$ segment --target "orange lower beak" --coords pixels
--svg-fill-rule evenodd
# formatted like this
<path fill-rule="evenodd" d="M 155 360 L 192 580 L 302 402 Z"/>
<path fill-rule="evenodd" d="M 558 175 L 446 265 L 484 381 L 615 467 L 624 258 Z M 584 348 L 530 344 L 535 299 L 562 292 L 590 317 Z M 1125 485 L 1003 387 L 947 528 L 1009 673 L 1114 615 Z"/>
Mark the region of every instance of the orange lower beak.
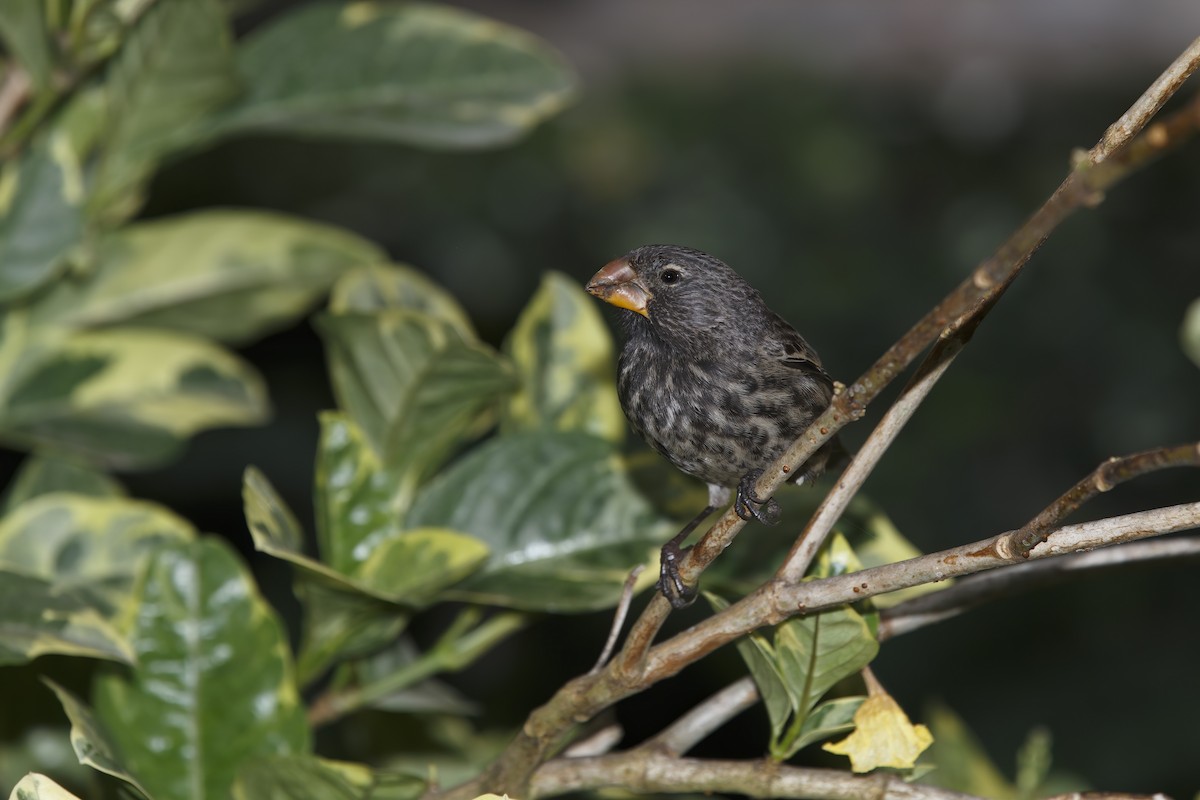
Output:
<path fill-rule="evenodd" d="M 632 311 L 648 318 L 647 304 L 653 296 L 640 281 L 626 258 L 622 257 L 608 263 L 593 276 L 587 285 L 587 291 L 598 298 L 614 306 Z"/>

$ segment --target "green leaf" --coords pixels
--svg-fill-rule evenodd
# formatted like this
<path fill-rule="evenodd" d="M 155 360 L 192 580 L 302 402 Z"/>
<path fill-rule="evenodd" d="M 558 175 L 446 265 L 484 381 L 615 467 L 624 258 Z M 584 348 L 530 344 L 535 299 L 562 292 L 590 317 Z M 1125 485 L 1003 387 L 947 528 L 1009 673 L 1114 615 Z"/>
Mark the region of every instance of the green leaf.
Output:
<path fill-rule="evenodd" d="M 793 699 L 793 705 L 802 719 L 837 682 L 854 674 L 870 663 L 878 651 L 879 646 L 865 619 L 852 608 L 844 607 L 792 619 L 777 628 L 775 642 L 780 668 Z"/>
<path fill-rule="evenodd" d="M 586 434 L 545 432 L 499 437 L 477 447 L 431 481 L 418 497 L 407 522 L 416 527 L 437 527 L 469 533 L 489 545 L 491 558 L 481 571 L 446 593 L 447 597 L 532 609 L 579 611 L 604 607 L 616 602 L 627 573 L 636 563 L 657 562 L 659 548 L 673 529 L 632 486 L 612 443 Z M 649 569 L 644 584 L 653 582 Z"/>
<path fill-rule="evenodd" d="M 854 714 L 866 698 L 862 696 L 837 698 L 818 704 L 805 718 L 796 738 L 792 743 L 787 757 L 809 745 L 840 734 L 848 732 L 854 728 Z"/>
<path fill-rule="evenodd" d="M 405 627 L 408 617 L 404 610 L 329 566 L 307 556 L 302 551 L 303 535 L 294 516 L 265 477 L 255 467 L 248 467 L 244 475 L 243 500 L 248 526 L 257 549 L 287 561 L 297 568 L 295 586 L 304 611 L 300 653 L 298 657 L 298 680 L 303 685 L 316 678 L 333 663 L 370 652 L 394 639 Z"/>
<path fill-rule="evenodd" d="M 192 141 L 187 130 L 232 99 L 239 87 L 230 34 L 218 0 L 173 0 L 154 4 L 138 21 L 108 70 L 108 131 L 89 200 L 90 213 L 110 223 L 130 217 L 140 206 L 143 183 L 163 158 Z"/>
<path fill-rule="evenodd" d="M 380 544 L 363 564 L 356 577 L 366 586 L 405 605 L 420 606 L 432 602 L 446 589 L 474 572 L 487 560 L 489 552 L 486 544 L 478 539 L 450 530 L 434 528 L 419 528 L 408 530 Z"/>
<path fill-rule="evenodd" d="M 771 742 L 777 742 L 794 710 L 791 695 L 778 665 L 778 656 L 765 635 L 756 632 L 739 639 L 736 645 L 754 680 L 771 724 Z M 731 603 L 712 592 L 704 590 L 703 594 L 717 612 L 724 611 Z"/>
<path fill-rule="evenodd" d="M 866 498 L 860 496 L 855 498 L 840 525 L 846 532 L 847 539 L 861 565 L 855 569 L 872 568 L 920 556 L 922 552 L 904 537 L 885 513 Z M 942 590 L 953 584 L 953 578 L 936 583 L 930 583 L 874 597 L 871 602 L 875 608 L 888 608 L 914 597 Z"/>
<path fill-rule="evenodd" d="M 238 48 L 238 65 L 248 90 L 236 104 L 215 121 L 216 134 L 267 132 L 318 137 L 351 138 L 440 147 L 477 147 L 506 143 L 561 109 L 572 93 L 575 78 L 558 54 L 527 33 L 450 7 L 412 3 L 359 2 L 347 4 L 323 3 L 309 5 L 287 12 L 246 39 Z"/>
<path fill-rule="evenodd" d="M 378 247 L 344 230 L 278 214 L 254 211 L 209 210 L 129 225 L 101 239 L 95 262 L 86 276 L 61 282 L 33 308 L 33 324 L 77 328 L 103 327 L 123 324 L 175 330 L 232 343 L 247 342 L 289 323 L 309 308 L 345 270 L 382 258 Z"/>
<path fill-rule="evenodd" d="M 392 471 L 383 468 L 351 419 L 338 412 L 326 412 L 321 416 L 322 434 L 318 458 L 316 499 L 319 539 L 324 562 L 339 572 L 353 576 L 375 592 L 408 605 L 421 605 L 433 600 L 439 591 L 469 575 L 488 557 L 487 546 L 480 541 L 451 531 L 434 529 L 399 531 L 396 493 L 397 481 Z"/>
<path fill-rule="evenodd" d="M 1200 299 L 1192 302 L 1187 309 L 1181 331 L 1181 338 L 1184 352 L 1200 367 Z"/>
<path fill-rule="evenodd" d="M 44 3 L 40 0 L 3 0 L 0 4 L 0 36 L 7 52 L 13 54 L 30 78 L 34 88 L 41 90 L 49 87 L 51 82 L 52 56 L 43 10 Z"/>
<path fill-rule="evenodd" d="M 90 593 L 98 611 L 109 614 L 127 599 L 129 588 L 146 558 L 163 544 L 190 540 L 196 534 L 190 523 L 164 508 L 153 503 L 123 498 L 96 498 L 66 493 L 50 493 L 28 501 L 0 520 L 0 563 L 52 582 L 57 588 L 82 587 Z"/>
<path fill-rule="evenodd" d="M 62 448 L 124 467 L 158 462 L 175 452 L 185 438 L 200 430 L 220 426 L 257 424 L 267 415 L 267 401 L 261 380 L 253 368 L 231 353 L 205 340 L 167 331 L 112 329 L 77 333 L 52 346 L 11 378 L 0 412 L 0 433 L 10 441 Z"/>
<path fill-rule="evenodd" d="M 415 800 L 423 794 L 428 785 L 422 779 L 401 773 L 372 770 L 368 766 L 307 756 L 287 756 L 256 760 L 243 768 L 233 788 L 232 796 L 237 800 Z"/>
<path fill-rule="evenodd" d="M 80 800 L 77 796 L 68 791 L 48 777 L 39 773 L 28 773 L 14 788 L 8 800 Z"/>
<path fill-rule="evenodd" d="M 432 678 L 424 678 L 404 685 L 377 698 L 371 698 L 365 707 L 399 713 L 427 713 L 448 714 L 464 717 L 477 715 L 480 711 L 479 706 L 447 684 Z M 386 647 L 365 657 L 342 665 L 332 682 L 336 686 L 354 685 L 361 687 L 393 680 L 398 673 L 412 673 L 420 667 L 423 659 L 430 659 L 434 654 L 420 652 L 410 637 L 405 635 L 397 638 Z"/>
<path fill-rule="evenodd" d="M 582 291 L 576 282 L 561 274 L 552 272 L 544 275 L 540 288 L 520 316 L 504 347 L 504 351 L 514 363 L 520 383 L 520 391 L 509 398 L 504 407 L 503 429 L 507 431 L 532 430 L 542 428 L 583 431 L 618 443 L 623 441 L 627 425 L 616 394 L 615 363 L 611 338 L 593 300 Z"/>
<path fill-rule="evenodd" d="M 125 489 L 115 478 L 104 472 L 67 458 L 48 454 L 34 454 L 25 459 L 7 489 L 0 513 L 7 514 L 23 503 L 43 495 L 58 492 L 63 492 L 100 498 L 124 497 Z"/>
<path fill-rule="evenodd" d="M 452 324 L 467 338 L 475 338 L 474 329 L 466 313 L 450 293 L 420 272 L 408 266 L 380 263 L 348 272 L 335 283 L 330 298 L 330 310 L 336 313 L 353 312 L 371 313 L 391 308 L 420 312 Z"/>
<path fill-rule="evenodd" d="M 79 165 L 69 158 L 60 138 L 51 137 L 48 143 L 40 144 L 6 167 L 0 175 L 0 303 L 7 303 L 28 295 L 60 274 L 66 268 L 68 253 L 81 241 L 83 230 L 83 186 Z"/>
<path fill-rule="evenodd" d="M 374 314 L 353 313 L 318 316 L 318 328 L 326 342 L 332 383 L 340 405 L 358 424 L 383 463 L 407 483 L 398 490 L 403 493 L 432 473 L 462 440 L 477 432 L 482 414 L 514 385 L 510 370 L 490 348 L 464 336 L 458 328 L 441 320 L 409 311 L 388 309 Z"/>
<path fill-rule="evenodd" d="M 295 683 L 285 632 L 272 610 L 259 594 L 249 573 L 229 547 L 220 540 L 210 538 L 163 548 L 153 557 L 144 576 L 130 624 L 138 665 L 127 673 L 110 671 L 97 677 L 94 693 L 97 711 L 129 766 L 153 796 L 176 798 L 227 798 L 240 766 L 268 756 L 303 753 L 309 748 L 309 732 Z"/>
<path fill-rule="evenodd" d="M 402 503 L 406 508 L 412 499 L 396 497 L 401 482 L 393 472 L 384 468 L 357 425 L 344 412 L 329 411 L 320 413 L 321 433 L 318 448 L 315 484 L 315 515 L 318 546 L 323 562 L 339 572 L 349 574 L 355 571 L 383 541 L 393 537 L 399 530 Z"/>
<path fill-rule="evenodd" d="M 128 642 L 97 612 L 93 598 L 79 590 L 58 587 L 47 579 L 0 567 L 0 665 L 24 663 L 47 653 L 131 662 L 135 657 Z"/>
<path fill-rule="evenodd" d="M 49 688 L 56 694 L 71 725 L 70 736 L 71 744 L 80 763 L 121 780 L 135 788 L 146 797 L 150 796 L 127 766 L 110 732 L 90 708 L 70 692 L 49 679 L 43 679 Z"/>
<path fill-rule="evenodd" d="M 298 684 L 307 685 L 322 675 L 330 667 L 340 662 L 369 655 L 392 642 L 403 632 L 409 622 L 409 614 L 399 606 L 301 568 L 295 579 L 295 590 L 303 609 L 301 639 L 297 662 Z"/>

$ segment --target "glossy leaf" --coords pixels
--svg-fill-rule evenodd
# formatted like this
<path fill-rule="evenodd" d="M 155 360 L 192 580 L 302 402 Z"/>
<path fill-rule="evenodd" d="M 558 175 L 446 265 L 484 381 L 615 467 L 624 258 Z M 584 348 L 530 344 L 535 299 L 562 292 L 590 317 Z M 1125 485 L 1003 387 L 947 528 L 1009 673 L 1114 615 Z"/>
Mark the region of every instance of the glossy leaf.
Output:
<path fill-rule="evenodd" d="M 212 343 L 182 334 L 165 331 L 110 329 L 74 334 L 29 365 L 14 380 L 0 408 L 0 433 L 10 441 L 63 448 L 122 467 L 156 462 L 175 452 L 186 437 L 209 427 L 260 423 L 267 414 L 267 401 L 261 379 L 247 363 Z"/>
<path fill-rule="evenodd" d="M 46 28 L 43 2 L 39 0 L 4 0 L 0 5 L 0 37 L 7 52 L 15 56 L 36 89 L 47 89 L 51 82 L 52 54 Z"/>
<path fill-rule="evenodd" d="M 77 796 L 68 791 L 48 777 L 39 773 L 29 773 L 14 787 L 8 800 L 80 800 Z"/>
<path fill-rule="evenodd" d="M 583 434 L 550 432 L 497 437 L 472 450 L 424 487 L 409 517 L 410 525 L 446 528 L 469 533 L 487 544 L 493 554 L 483 569 L 446 594 L 453 597 L 521 608 L 573 611 L 599 608 L 615 602 L 628 571 L 636 564 L 658 559 L 658 549 L 674 527 L 656 514 L 647 501 L 635 491 L 611 442 Z M 642 585 L 654 582 L 649 569 Z"/>
<path fill-rule="evenodd" d="M 106 83 L 108 95 L 108 127 L 89 202 L 90 213 L 110 223 L 128 218 L 140 206 L 142 184 L 163 157 L 191 142 L 187 129 L 232 99 L 239 88 L 230 35 L 218 0 L 174 0 L 153 5 L 140 17 L 110 65 Z"/>
<path fill-rule="evenodd" d="M 872 660 L 878 651 L 878 644 L 865 619 L 852 608 L 843 607 L 790 620 L 777 628 L 775 642 L 779 665 L 793 699 L 793 703 L 798 715 L 804 717 L 837 682 L 858 672 Z"/>
<path fill-rule="evenodd" d="M 236 800 L 415 800 L 423 794 L 428 785 L 423 779 L 401 773 L 373 770 L 368 766 L 307 756 L 289 756 L 255 760 L 242 770 L 233 788 L 232 797 Z"/>
<path fill-rule="evenodd" d="M 0 566 L 0 665 L 23 663 L 43 655 L 55 654 L 131 662 L 135 657 L 129 643 L 96 609 L 94 599 L 81 590 L 57 587 L 51 580 Z"/>
<path fill-rule="evenodd" d="M 66 268 L 68 252 L 80 242 L 83 230 L 83 189 L 80 168 L 58 144 L 62 140 L 51 138 L 50 143 L 36 146 L 17 160 L 10 162 L 0 174 L 0 302 L 10 302 L 31 293 L 57 276 Z"/>
<path fill-rule="evenodd" d="M 129 625 L 136 652 L 138 665 L 127 673 L 111 671 L 97 678 L 94 693 L 97 711 L 129 766 L 152 795 L 175 798 L 226 798 L 241 765 L 264 757 L 306 752 L 310 737 L 297 690 L 285 633 L 269 605 L 260 596 L 247 569 L 224 542 L 210 538 L 162 548 L 149 563 Z"/>
<path fill-rule="evenodd" d="M 572 280 L 559 272 L 544 275 L 540 288 L 523 311 L 504 345 L 504 351 L 514 363 L 521 389 L 507 400 L 504 407 L 504 428 L 508 431 L 546 429 L 582 431 L 617 442 L 623 441 L 627 425 L 617 397 L 615 383 L 615 360 L 611 338 L 595 302 Z"/>
<path fill-rule="evenodd" d="M 348 272 L 335 283 L 330 298 L 330 310 L 336 313 L 353 312 L 371 313 L 391 308 L 421 312 L 450 323 L 468 338 L 474 337 L 474 329 L 467 315 L 453 295 L 420 272 L 405 265 L 380 263 Z"/>
<path fill-rule="evenodd" d="M 238 48 L 238 64 L 248 91 L 216 123 L 216 133 L 266 132 L 322 137 L 363 139 L 439 147 L 475 147 L 506 143 L 560 109 L 571 95 L 575 78 L 560 56 L 540 41 L 519 30 L 450 7 L 412 3 L 358 2 L 348 4 L 318 3 L 291 10 L 253 34 Z"/>
<path fill-rule="evenodd" d="M 398 533 L 402 513 L 412 501 L 411 492 L 401 496 L 403 484 L 393 472 L 384 468 L 358 426 L 344 412 L 330 411 L 320 414 L 321 433 L 318 448 L 314 499 L 318 546 L 323 562 L 339 572 L 347 574 L 354 572 L 382 542 Z"/>
<path fill-rule="evenodd" d="M 25 459 L 7 488 L 3 503 L 2 513 L 7 514 L 26 501 L 50 493 L 63 492 L 100 498 L 121 497 L 126 492 L 117 480 L 108 474 L 79 462 L 55 455 L 35 454 Z"/>
<path fill-rule="evenodd" d="M 249 341 L 294 320 L 311 306 L 344 271 L 383 257 L 376 246 L 344 230 L 282 215 L 256 211 L 209 210 L 129 225 L 103 238 L 88 275 L 63 281 L 33 308 L 33 324 L 78 328 L 132 325 L 175 330 L 233 343 Z"/>
<path fill-rule="evenodd" d="M 318 328 L 326 342 L 331 378 L 339 404 L 357 423 L 383 463 L 412 486 L 433 472 L 463 438 L 476 432 L 480 416 L 513 387 L 513 378 L 507 367 L 490 348 L 464 336 L 458 328 L 441 320 L 409 311 L 388 309 L 374 314 L 325 314 L 318 318 Z"/>
<path fill-rule="evenodd" d="M 1184 352 L 1200 367 L 1200 299 L 1192 302 L 1187 309 L 1181 331 L 1181 338 Z"/>
<path fill-rule="evenodd" d="M 407 614 L 392 602 L 327 565 L 304 554 L 302 532 L 293 514 L 263 475 L 253 466 L 245 471 L 243 486 L 243 503 L 248 526 L 256 549 L 287 561 L 297 568 L 295 580 L 296 592 L 304 608 L 302 638 L 297 670 L 300 684 L 306 684 L 339 660 L 365 654 L 391 641 L 407 624 Z"/>
<path fill-rule="evenodd" d="M 167 509 L 151 502 L 122 498 L 95 498 L 71 493 L 51 493 L 33 499 L 21 505 L 0 520 L 0 562 L 63 586 L 82 585 L 119 578 L 132 580 L 148 555 L 166 543 L 186 541 L 194 537 L 195 531 L 191 524 Z"/>
<path fill-rule="evenodd" d="M 355 575 L 362 584 L 406 606 L 420 606 L 432 602 L 445 590 L 474 572 L 487 560 L 489 552 L 486 544 L 479 539 L 450 530 L 435 528 L 413 528 L 380 544 Z"/>
<path fill-rule="evenodd" d="M 56 694 L 71 725 L 70 734 L 71 744 L 80 763 L 121 780 L 135 788 L 146 797 L 150 796 L 128 768 L 115 743 L 111 733 L 91 708 L 67 690 L 49 679 L 43 679 L 47 686 Z"/>

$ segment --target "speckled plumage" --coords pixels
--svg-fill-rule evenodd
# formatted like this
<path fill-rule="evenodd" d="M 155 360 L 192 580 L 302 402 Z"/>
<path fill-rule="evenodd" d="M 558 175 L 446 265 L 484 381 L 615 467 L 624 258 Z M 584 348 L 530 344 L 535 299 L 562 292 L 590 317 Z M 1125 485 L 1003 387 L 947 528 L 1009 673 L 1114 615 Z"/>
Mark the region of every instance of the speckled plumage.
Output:
<path fill-rule="evenodd" d="M 714 506 L 728 501 L 728 491 L 748 472 L 763 467 L 781 453 L 830 402 L 833 386 L 815 351 L 791 326 L 769 309 L 759 293 L 723 262 L 700 251 L 675 246 L 651 245 L 636 249 L 626 257 L 637 275 L 652 286 L 668 264 L 683 272 L 675 284 L 654 286 L 647 317 L 627 310 L 620 318 L 627 335 L 618 366 L 618 388 L 621 404 L 633 428 L 650 444 L 684 472 L 709 483 Z M 821 471 L 824 459 L 800 472 L 798 478 Z"/>
<path fill-rule="evenodd" d="M 709 484 L 709 506 L 663 547 L 660 588 L 677 608 L 694 599 L 694 590 L 683 585 L 678 573 L 679 546 L 710 511 L 728 502 L 733 487 L 739 487 L 735 506 L 743 517 L 770 521 L 778 510 L 771 500 L 764 504 L 753 496 L 753 474 L 781 454 L 830 403 L 834 386 L 812 347 L 785 321 L 769 309 L 759 293 L 722 261 L 698 250 L 669 245 L 648 245 L 634 250 L 598 271 L 587 287 L 592 294 L 624 310 L 620 317 L 626 335 L 618 366 L 618 391 L 621 405 L 633 428 L 653 447 L 684 472 Z M 836 438 L 819 451 L 796 474 L 795 483 L 819 474 L 831 457 L 843 452 Z"/>

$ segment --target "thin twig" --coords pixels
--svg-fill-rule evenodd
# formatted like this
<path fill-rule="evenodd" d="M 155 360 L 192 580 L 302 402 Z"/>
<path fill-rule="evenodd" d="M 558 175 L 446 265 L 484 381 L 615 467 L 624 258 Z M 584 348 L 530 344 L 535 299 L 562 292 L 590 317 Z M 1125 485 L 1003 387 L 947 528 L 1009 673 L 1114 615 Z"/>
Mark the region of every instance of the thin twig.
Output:
<path fill-rule="evenodd" d="M 1144 128 L 1147 123 L 1161 108 L 1164 104 L 1200 66 L 1200 38 L 1196 38 L 1121 117 L 1109 127 L 1093 151 L 1097 161 L 1105 159 Z"/>
<path fill-rule="evenodd" d="M 595 758 L 577 759 L 556 759 L 538 769 L 532 780 L 530 798 L 540 798 L 564 793 L 608 787 L 619 788 L 638 793 L 724 793 L 765 798 L 791 798 L 817 800 L 979 800 L 973 796 L 917 783 L 906 782 L 903 777 L 884 771 L 862 776 L 839 770 L 795 767 L 766 760 L 709 760 L 680 758 L 654 750 L 640 749 Z"/>
<path fill-rule="evenodd" d="M 738 714 L 755 704 L 760 696 L 751 676 L 745 676 L 711 696 L 683 715 L 666 728 L 640 746 L 654 748 L 661 752 L 677 756 L 682 755 Z"/>
<path fill-rule="evenodd" d="M 14 65 L 9 67 L 0 86 L 0 136 L 4 133 L 10 125 L 11 121 L 29 98 L 32 83 L 26 70 Z"/>
<path fill-rule="evenodd" d="M 968 577 L 945 589 L 913 598 L 881 611 L 877 636 L 882 641 L 957 616 L 991 599 L 1052 582 L 1072 573 L 1121 566 L 1144 561 L 1200 557 L 1200 536 L 1163 538 L 1129 543 L 1086 552 L 1064 555 L 1060 557 L 1022 563 Z"/>
<path fill-rule="evenodd" d="M 644 569 L 645 564 L 634 567 L 626 578 L 617 608 L 614 615 L 609 635 L 598 659 L 588 674 L 596 674 L 607 664 L 615 648 L 620 632 L 624 625 L 632 599 L 635 585 L 637 579 Z"/>
<path fill-rule="evenodd" d="M 961 350 L 965 342 L 958 336 L 951 335 L 940 340 L 935 350 L 888 410 L 820 505 L 799 537 L 776 575 L 778 579 L 790 582 L 800 581 L 826 537 L 905 425 Z"/>
<path fill-rule="evenodd" d="M 1046 538 L 1046 534 L 1086 502 L 1099 494 L 1109 491 L 1117 485 L 1150 472 L 1171 467 L 1200 466 L 1200 442 L 1186 445 L 1160 448 L 1119 458 L 1114 457 L 1100 465 L 1088 476 L 1077 483 L 1011 536 L 999 544 L 999 549 L 1011 548 L 1018 555 L 1025 556 Z"/>

